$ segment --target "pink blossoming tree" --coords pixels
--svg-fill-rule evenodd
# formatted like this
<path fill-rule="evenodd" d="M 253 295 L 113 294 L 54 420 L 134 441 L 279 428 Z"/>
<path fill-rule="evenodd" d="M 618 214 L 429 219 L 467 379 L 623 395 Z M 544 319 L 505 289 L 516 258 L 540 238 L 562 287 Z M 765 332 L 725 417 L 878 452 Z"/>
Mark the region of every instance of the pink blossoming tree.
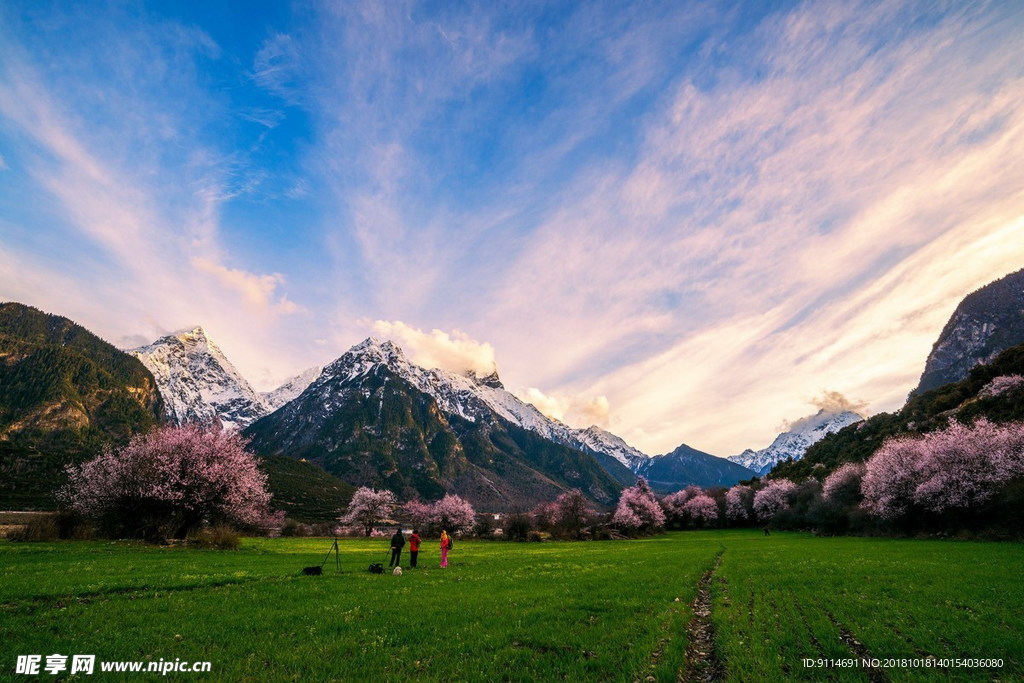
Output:
<path fill-rule="evenodd" d="M 398 503 L 394 493 L 388 490 L 376 490 L 366 487 L 360 487 L 354 494 L 345 514 L 341 518 L 341 522 L 347 525 L 356 526 L 362 529 L 367 537 L 371 535 L 374 525 L 387 518 L 391 515 Z"/>
<path fill-rule="evenodd" d="M 196 425 L 162 427 L 147 434 L 134 436 L 125 448 L 107 450 L 94 459 L 67 469 L 69 481 L 58 493 L 60 500 L 75 511 L 96 522 L 110 534 L 153 538 L 181 538 L 203 525 L 221 523 L 251 527 L 281 525 L 283 513 L 272 515 L 269 508 L 271 497 L 266 488 L 267 477 L 258 470 L 256 459 L 245 450 L 246 441 L 236 432 L 205 429 Z"/>
<path fill-rule="evenodd" d="M 929 513 L 940 514 L 949 511 L 971 512 L 979 509 L 992 499 L 1008 481 L 1024 476 L 1024 423 L 994 424 L 982 418 L 970 427 L 954 421 L 946 428 L 917 438 L 901 437 L 887 441 L 868 461 L 862 486 L 864 510 L 883 519 L 896 519 L 916 508 Z"/>
<path fill-rule="evenodd" d="M 541 530 L 550 531 L 554 528 L 558 521 L 559 512 L 558 507 L 554 502 L 548 502 L 539 504 L 530 511 L 530 515 L 534 527 Z"/>
<path fill-rule="evenodd" d="M 426 531 L 432 523 L 433 519 L 433 510 L 430 504 L 424 503 L 417 498 L 406 502 L 402 507 L 402 511 L 409 520 L 413 528 L 419 530 Z"/>
<path fill-rule="evenodd" d="M 714 499 L 704 493 L 700 493 L 687 501 L 683 508 L 684 515 L 697 526 L 707 526 L 717 521 L 719 516 L 718 505 Z"/>
<path fill-rule="evenodd" d="M 627 530 L 640 532 L 653 530 L 663 527 L 665 523 L 665 514 L 645 479 L 640 477 L 635 486 L 623 490 L 615 512 L 611 520 L 613 524 Z"/>
<path fill-rule="evenodd" d="M 861 483 L 866 471 L 866 466 L 862 463 L 846 463 L 827 476 L 823 484 L 822 493 L 824 499 L 839 505 L 854 505 L 860 502 L 862 497 L 861 490 Z"/>
<path fill-rule="evenodd" d="M 726 494 L 726 515 L 731 521 L 740 522 L 752 519 L 754 515 L 753 508 L 753 503 L 755 494 L 752 488 L 749 486 L 738 484 L 728 490 Z"/>
<path fill-rule="evenodd" d="M 447 531 L 451 534 L 472 527 L 476 518 L 476 514 L 471 504 L 460 497 L 452 494 L 446 494 L 443 498 L 432 505 L 432 521 L 439 529 Z"/>
<path fill-rule="evenodd" d="M 991 380 L 980 392 L 981 395 L 987 397 L 996 397 L 1024 387 L 1024 376 L 1018 375 L 1002 375 Z"/>
<path fill-rule="evenodd" d="M 790 504 L 790 497 L 797 489 L 797 485 L 787 479 L 770 480 L 766 487 L 756 492 L 753 501 L 753 509 L 758 519 L 763 522 L 769 520 L 777 513 L 788 508 Z"/>
<path fill-rule="evenodd" d="M 681 524 L 688 520 L 688 516 L 684 509 L 687 502 L 703 492 L 699 487 L 692 485 L 682 490 L 677 491 L 666 496 L 661 501 L 668 521 L 677 524 Z"/>
<path fill-rule="evenodd" d="M 572 538 L 580 538 L 590 519 L 595 513 L 587 499 L 581 491 L 576 488 L 559 495 L 554 502 L 557 513 L 557 526 Z"/>

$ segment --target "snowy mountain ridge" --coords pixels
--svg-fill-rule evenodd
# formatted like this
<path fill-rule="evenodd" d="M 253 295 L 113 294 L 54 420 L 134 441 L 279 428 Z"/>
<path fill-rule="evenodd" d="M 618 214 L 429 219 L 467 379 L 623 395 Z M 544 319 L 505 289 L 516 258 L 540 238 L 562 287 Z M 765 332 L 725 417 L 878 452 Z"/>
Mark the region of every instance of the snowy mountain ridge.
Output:
<path fill-rule="evenodd" d="M 636 463 L 649 457 L 613 434 L 594 426 L 584 429 L 574 429 L 557 420 L 547 417 L 533 405 L 523 401 L 504 388 L 496 372 L 482 378 L 472 374 L 464 375 L 440 369 L 427 369 L 410 362 L 396 344 L 371 337 L 356 345 L 334 362 L 325 367 L 321 375 L 310 387 L 339 379 L 352 379 L 369 372 L 378 364 L 383 364 L 418 389 L 433 397 L 443 411 L 474 422 L 491 411 L 515 425 L 533 432 L 551 441 L 589 453 L 599 453 L 610 456 L 634 472 Z"/>
<path fill-rule="evenodd" d="M 662 470 L 678 453 L 653 459 L 620 437 L 596 426 L 578 430 L 543 414 L 539 409 L 506 390 L 496 372 L 481 376 L 419 366 L 408 359 L 395 342 L 369 337 L 323 368 L 310 368 L 272 391 L 257 394 L 200 326 L 167 335 L 151 344 L 130 351 L 152 371 L 164 400 L 167 417 L 176 424 L 195 422 L 220 425 L 228 429 L 242 428 L 302 397 L 305 406 L 319 405 L 318 412 L 331 412 L 344 397 L 337 395 L 334 387 L 350 385 L 384 367 L 418 390 L 432 397 L 441 411 L 475 423 L 494 415 L 560 446 L 565 446 L 590 455 L 623 484 L 631 483 L 635 475 L 647 472 L 655 459 Z M 714 457 L 711 466 L 721 460 Z M 684 460 L 694 457 L 688 452 Z"/>
<path fill-rule="evenodd" d="M 759 450 L 747 449 L 743 453 L 727 458 L 731 461 L 753 470 L 760 476 L 766 474 L 779 462 L 791 458 L 795 460 L 801 459 L 809 447 L 822 439 L 827 435 L 864 419 L 861 415 L 851 411 L 834 412 L 823 409 L 814 415 L 797 421 L 788 431 L 780 433 L 768 447 Z"/>
<path fill-rule="evenodd" d="M 202 327 L 198 326 L 173 332 L 149 344 L 127 351 L 142 362 L 153 375 L 163 399 L 167 418 L 175 424 L 194 422 L 210 425 L 219 425 L 226 429 L 236 429 L 246 426 L 269 412 L 269 406 L 227 358 Z"/>
<path fill-rule="evenodd" d="M 323 370 L 323 366 L 315 366 L 308 369 L 290 379 L 274 390 L 267 392 L 261 392 L 260 396 L 270 412 L 274 411 L 300 395 L 309 385 L 319 377 Z"/>
<path fill-rule="evenodd" d="M 384 487 L 406 498 L 419 497 L 433 501 L 450 491 L 489 509 L 503 511 L 550 500 L 575 487 L 597 503 L 613 503 L 625 480 L 634 481 L 632 473 L 619 462 L 562 445 L 514 422 L 508 417 L 537 418 L 530 410 L 509 396 L 495 376 L 477 377 L 424 368 L 409 361 L 397 345 L 368 338 L 325 367 L 319 376 L 297 397 L 244 430 L 255 453 L 304 458 L 355 486 Z"/>

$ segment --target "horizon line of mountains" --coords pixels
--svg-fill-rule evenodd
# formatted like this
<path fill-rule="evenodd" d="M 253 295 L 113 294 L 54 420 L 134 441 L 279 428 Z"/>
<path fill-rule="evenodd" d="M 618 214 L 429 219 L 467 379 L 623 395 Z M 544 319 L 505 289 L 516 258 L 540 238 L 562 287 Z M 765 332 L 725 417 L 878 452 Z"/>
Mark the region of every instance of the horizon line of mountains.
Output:
<path fill-rule="evenodd" d="M 257 393 L 200 325 L 164 335 L 150 344 L 126 350 L 142 361 L 153 374 L 164 398 L 168 419 L 179 424 L 186 422 L 219 423 L 226 429 L 243 429 L 295 399 L 332 365 L 311 367 L 271 391 Z M 352 347 L 338 359 L 354 354 L 370 355 L 370 362 L 385 362 L 421 389 L 431 394 L 451 412 L 465 413 L 453 397 L 452 385 L 458 385 L 462 395 L 475 392 L 505 419 L 557 442 L 609 455 L 627 467 L 634 470 L 653 457 L 628 444 L 620 437 L 595 425 L 584 428 L 573 428 L 544 414 L 532 404 L 505 390 L 497 371 L 481 376 L 471 371 L 462 374 L 419 366 L 408 360 L 398 343 L 370 336 Z M 777 462 L 800 454 L 823 436 L 865 418 L 856 411 L 820 409 L 817 413 L 795 421 L 767 447 L 759 450 L 747 449 L 740 454 L 723 458 L 763 475 Z"/>
<path fill-rule="evenodd" d="M 644 475 L 655 489 L 666 492 L 689 486 L 728 486 L 767 473 L 779 462 L 797 462 L 811 446 L 864 418 L 852 411 L 820 411 L 781 433 L 769 447 L 722 459 L 682 444 L 669 454 L 650 457 L 598 426 L 577 430 L 548 417 L 504 388 L 496 372 L 484 377 L 425 368 L 410 362 L 395 343 L 368 338 L 323 368 L 311 368 L 272 392 L 257 393 L 200 327 L 180 331 L 124 353 L 69 320 L 16 303 L 0 304 L 0 472 L 21 480 L 33 472 L 44 476 L 54 468 L 39 465 L 76 461 L 159 423 L 199 422 L 242 431 L 258 455 L 290 471 L 289 477 L 310 480 L 321 477 L 309 467 L 300 473 L 286 460 L 314 463 L 332 476 L 333 489 L 362 485 L 389 488 L 404 497 L 436 498 L 455 491 L 481 509 L 513 509 L 548 500 L 565 490 L 577 487 L 597 503 L 610 504 L 622 488 Z M 992 362 L 999 352 L 1024 340 L 1024 271 L 1018 271 L 965 297 L 934 345 L 915 395 L 964 378 L 975 365 Z M 10 498 L 10 486 L 0 482 L 0 503 Z"/>

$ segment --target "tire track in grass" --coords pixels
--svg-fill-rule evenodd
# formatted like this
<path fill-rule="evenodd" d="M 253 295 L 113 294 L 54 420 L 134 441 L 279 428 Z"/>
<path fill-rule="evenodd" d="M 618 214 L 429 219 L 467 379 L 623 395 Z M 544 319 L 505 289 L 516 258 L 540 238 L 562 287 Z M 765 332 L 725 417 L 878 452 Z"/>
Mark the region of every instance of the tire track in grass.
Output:
<path fill-rule="evenodd" d="M 687 627 L 687 645 L 683 666 L 679 674 L 678 680 L 687 683 L 708 683 L 725 680 L 725 666 L 718 656 L 714 625 L 712 619 L 712 599 L 711 590 L 714 574 L 720 566 L 724 549 L 717 553 L 713 566 L 705 572 L 698 583 L 696 596 L 691 606 L 692 617 Z"/>
<path fill-rule="evenodd" d="M 802 624 L 807 634 L 809 641 L 816 651 L 818 657 L 825 658 L 826 656 L 824 649 L 812 629 L 805 613 L 795 593 L 791 591 L 791 596 L 795 610 L 799 616 Z"/>
<path fill-rule="evenodd" d="M 783 628 L 781 619 L 779 606 L 775 599 L 774 595 L 768 594 L 767 603 L 770 607 L 772 616 L 774 616 L 774 625 L 776 629 L 780 630 Z M 787 660 L 783 660 L 780 664 L 780 668 L 783 674 L 788 678 L 792 672 L 791 667 Z"/>
<path fill-rule="evenodd" d="M 890 631 L 900 638 L 914 651 L 916 656 L 925 659 L 938 660 L 935 656 L 922 648 L 893 623 L 886 621 L 885 625 Z M 936 664 L 932 669 L 941 673 L 946 674 L 949 670 L 945 667 L 941 667 Z"/>
<path fill-rule="evenodd" d="M 855 636 L 851 630 L 844 624 L 837 619 L 831 611 L 825 609 L 825 613 L 829 619 L 840 632 L 840 639 L 855 658 L 861 661 L 872 659 L 872 655 L 866 646 L 859 640 Z M 862 669 L 867 675 L 869 680 L 875 683 L 886 683 L 889 679 L 884 670 L 873 666 L 862 667 Z"/>

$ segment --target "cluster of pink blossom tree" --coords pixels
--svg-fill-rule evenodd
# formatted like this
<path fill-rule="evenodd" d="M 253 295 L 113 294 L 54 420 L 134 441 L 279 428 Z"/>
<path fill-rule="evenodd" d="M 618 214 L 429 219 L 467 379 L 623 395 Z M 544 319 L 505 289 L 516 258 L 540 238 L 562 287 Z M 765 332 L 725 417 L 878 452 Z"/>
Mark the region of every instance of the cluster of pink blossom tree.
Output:
<path fill-rule="evenodd" d="M 771 479 L 751 485 L 738 484 L 723 493 L 719 490 L 704 491 L 694 485 L 668 495 L 659 503 L 669 523 L 680 526 L 708 526 L 720 522 L 720 509 L 731 523 L 779 523 L 785 528 L 818 527 L 833 533 L 872 523 L 870 517 L 891 524 L 911 515 L 920 522 L 922 515 L 943 516 L 960 524 L 986 509 L 1012 481 L 1024 484 L 1024 423 L 992 423 L 982 417 L 971 426 L 952 421 L 946 428 L 920 436 L 905 436 L 887 440 L 866 463 L 845 463 L 820 482 L 812 477 L 799 484 L 786 479 Z M 658 503 L 644 480 L 624 492 L 611 522 L 627 530 L 648 530 L 663 525 Z M 1003 383 L 1015 389 L 1019 382 L 1011 376 Z"/>
<path fill-rule="evenodd" d="M 825 478 L 822 488 L 822 494 L 824 499 L 841 506 L 857 505 L 862 500 L 861 485 L 866 469 L 865 464 L 849 462 L 842 465 Z"/>
<path fill-rule="evenodd" d="M 373 531 L 375 525 L 389 518 L 393 513 L 397 505 L 397 499 L 394 493 L 388 490 L 378 490 L 367 487 L 360 487 L 353 496 L 345 512 L 340 519 L 342 524 L 360 528 L 368 538 Z"/>
<path fill-rule="evenodd" d="M 560 537 L 578 539 L 584 538 L 586 530 L 595 520 L 596 512 L 591 506 L 590 502 L 580 490 L 573 489 L 559 495 L 555 501 L 538 505 L 531 511 L 530 516 L 535 528 L 549 532 Z"/>
<path fill-rule="evenodd" d="M 59 499 L 71 509 L 92 520 L 109 534 L 153 538 L 182 538 L 201 526 L 222 523 L 245 527 L 280 526 L 284 513 L 271 514 L 266 475 L 258 470 L 256 458 L 245 450 L 246 442 L 237 432 L 205 429 L 195 424 L 178 427 L 167 426 L 136 436 L 122 449 L 108 449 L 91 461 L 67 467 L 68 482 L 58 493 Z"/>
<path fill-rule="evenodd" d="M 996 496 L 1002 487 L 1010 481 L 1024 476 L 1024 423 L 994 424 L 983 418 L 970 426 L 953 421 L 944 429 L 918 437 L 901 437 L 889 440 L 868 460 L 862 484 L 863 507 L 872 514 L 887 520 L 897 519 L 915 510 L 938 514 L 951 511 L 962 512 L 977 511 Z"/>
<path fill-rule="evenodd" d="M 683 511 L 687 519 L 697 526 L 704 526 L 709 525 L 717 521 L 719 516 L 718 504 L 714 499 L 707 495 L 702 493 L 690 499 L 685 505 Z"/>
<path fill-rule="evenodd" d="M 715 523 L 719 518 L 719 510 L 718 503 L 698 486 L 692 485 L 684 489 L 668 495 L 663 498 L 661 503 L 666 515 L 667 521 L 678 526 L 685 526 L 689 525 L 701 527 Z"/>
<path fill-rule="evenodd" d="M 767 485 L 755 493 L 753 500 L 753 511 L 759 521 L 764 522 L 768 521 L 778 513 L 790 507 L 791 495 L 796 491 L 797 487 L 793 482 L 787 479 L 770 480 Z"/>
<path fill-rule="evenodd" d="M 728 490 L 725 497 L 726 503 L 726 516 L 731 520 L 738 523 L 752 520 L 754 516 L 753 507 L 755 492 L 750 486 L 738 484 Z"/>
<path fill-rule="evenodd" d="M 640 477 L 635 486 L 623 490 L 611 521 L 613 525 L 632 532 L 646 532 L 664 527 L 666 519 L 660 503 L 644 478 Z"/>
<path fill-rule="evenodd" d="M 453 533 L 466 530 L 472 527 L 476 519 L 476 513 L 470 503 L 455 494 L 446 494 L 443 498 L 432 503 L 425 503 L 417 499 L 412 500 L 402 505 L 402 511 L 413 527 L 424 532 L 434 532 L 438 533 L 443 530 Z"/>
<path fill-rule="evenodd" d="M 986 397 L 997 397 L 1024 387 L 1024 376 L 1020 375 L 1001 375 L 993 379 L 984 387 L 980 390 L 980 395 Z"/>

